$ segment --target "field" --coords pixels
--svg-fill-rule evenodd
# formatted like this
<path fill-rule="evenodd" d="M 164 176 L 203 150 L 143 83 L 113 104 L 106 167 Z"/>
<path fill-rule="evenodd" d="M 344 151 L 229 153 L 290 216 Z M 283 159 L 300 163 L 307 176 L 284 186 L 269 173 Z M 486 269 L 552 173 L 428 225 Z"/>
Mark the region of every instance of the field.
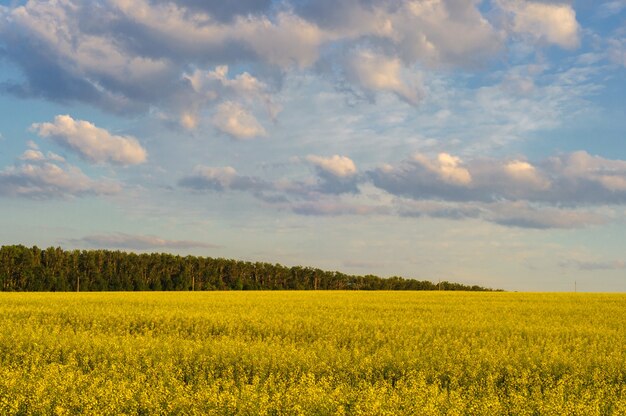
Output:
<path fill-rule="evenodd" d="M 626 295 L 417 292 L 310 292 L 256 292 L 0 293 L 0 414 L 284 414 L 380 414 L 593 415 L 626 414 Z"/>

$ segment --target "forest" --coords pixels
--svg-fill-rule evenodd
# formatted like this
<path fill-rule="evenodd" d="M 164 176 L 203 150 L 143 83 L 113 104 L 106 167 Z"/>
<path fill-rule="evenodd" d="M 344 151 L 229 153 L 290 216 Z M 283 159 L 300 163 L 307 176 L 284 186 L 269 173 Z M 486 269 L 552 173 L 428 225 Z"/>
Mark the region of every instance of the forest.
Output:
<path fill-rule="evenodd" d="M 398 277 L 383 278 L 373 275 L 359 276 L 301 266 L 288 267 L 278 264 L 196 256 L 183 256 L 164 253 L 139 254 L 131 252 L 104 250 L 64 250 L 59 247 L 40 248 L 20 245 L 5 245 L 0 248 L 0 287 L 2 291 L 162 291 L 253 290 L 450 290 L 481 291 L 492 290 L 476 285 L 471 286 L 445 281 L 434 283 L 429 281 Z"/>

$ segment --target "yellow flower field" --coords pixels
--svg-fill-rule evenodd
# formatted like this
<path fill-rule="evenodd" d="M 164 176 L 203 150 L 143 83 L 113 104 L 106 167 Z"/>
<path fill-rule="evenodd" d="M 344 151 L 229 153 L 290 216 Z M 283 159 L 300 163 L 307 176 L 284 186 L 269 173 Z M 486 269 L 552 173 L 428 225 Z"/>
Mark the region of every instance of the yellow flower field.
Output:
<path fill-rule="evenodd" d="M 436 415 L 593 415 L 626 414 L 626 295 L 598 294 L 533 294 L 445 292 L 300 292 L 0 293 L 0 415 L 25 414 L 135 414 L 354 415 L 399 414 Z"/>

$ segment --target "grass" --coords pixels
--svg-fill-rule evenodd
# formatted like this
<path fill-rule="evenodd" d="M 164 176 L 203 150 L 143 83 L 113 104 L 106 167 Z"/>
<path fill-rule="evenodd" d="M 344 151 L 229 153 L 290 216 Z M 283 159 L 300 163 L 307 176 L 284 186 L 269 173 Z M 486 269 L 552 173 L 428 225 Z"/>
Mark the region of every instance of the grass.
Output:
<path fill-rule="evenodd" d="M 604 294 L 535 294 L 444 292 L 161 292 L 101 293 L 0 293 L 0 414 L 321 414 L 430 414 L 593 415 L 626 414 L 626 295 Z"/>

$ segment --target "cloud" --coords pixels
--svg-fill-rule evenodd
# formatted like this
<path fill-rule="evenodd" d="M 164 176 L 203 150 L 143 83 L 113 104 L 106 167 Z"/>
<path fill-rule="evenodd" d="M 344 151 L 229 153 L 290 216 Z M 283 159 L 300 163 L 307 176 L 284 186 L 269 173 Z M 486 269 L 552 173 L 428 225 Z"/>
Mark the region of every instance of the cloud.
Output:
<path fill-rule="evenodd" d="M 149 57 L 145 55 L 131 53 L 115 39 L 114 33 L 116 29 L 113 16 L 104 3 L 88 2 L 75 2 L 61 0 L 57 2 L 43 2 L 29 1 L 24 4 L 5 9 L 0 15 L 0 33 L 5 49 L 5 55 L 22 69 L 24 80 L 4 83 L 4 89 L 17 95 L 42 97 L 55 101 L 75 100 L 90 103 L 111 112 L 120 114 L 146 111 L 157 96 L 173 87 L 172 83 L 167 81 L 172 75 L 174 68 L 168 59 Z"/>
<path fill-rule="evenodd" d="M 113 135 L 106 130 L 98 127 L 87 121 L 75 120 L 68 115 L 57 115 L 52 123 L 36 123 L 31 126 L 31 130 L 35 131 L 40 137 L 50 138 L 60 145 L 75 152 L 84 159 L 94 163 L 111 163 L 117 165 L 130 165 L 144 163 L 148 154 L 135 138 L 128 136 Z"/>
<path fill-rule="evenodd" d="M 399 58 L 395 57 L 388 57 L 376 54 L 368 50 L 360 50 L 352 55 L 347 64 L 346 68 L 348 79 L 360 86 L 366 90 L 376 92 L 380 91 L 393 93 L 403 100 L 412 105 L 417 105 L 423 94 L 420 87 L 417 84 L 417 80 L 411 83 L 404 80 L 401 73 L 402 69 L 402 64 Z"/>
<path fill-rule="evenodd" d="M 324 42 L 324 34 L 318 27 L 291 13 L 279 11 L 270 19 L 268 15 L 262 14 L 246 16 L 238 16 L 226 24 L 215 20 L 211 15 L 204 12 L 190 10 L 182 5 L 171 2 L 154 5 L 145 0 L 129 2 L 122 0 L 113 0 L 113 11 L 126 21 L 128 25 L 139 26 L 143 32 L 142 44 L 138 45 L 144 49 L 149 48 L 148 42 L 160 39 L 162 52 L 169 55 L 182 56 L 184 60 L 199 56 L 214 57 L 236 57 L 254 59 L 284 68 L 295 66 L 300 68 L 310 66 L 318 57 L 320 44 Z"/>
<path fill-rule="evenodd" d="M 221 246 L 204 242 L 184 240 L 169 240 L 150 235 L 134 235 L 123 233 L 113 233 L 111 234 L 89 235 L 79 239 L 72 239 L 68 240 L 71 244 L 80 245 L 85 245 L 96 248 L 112 248 L 138 250 L 163 249 L 179 249 L 202 248 L 221 248 Z"/>
<path fill-rule="evenodd" d="M 184 188 L 200 191 L 207 190 L 221 192 L 233 191 L 248 192 L 256 198 L 271 205 L 282 206 L 288 205 L 294 200 L 320 201 L 329 195 L 338 195 L 346 193 L 359 194 L 358 184 L 361 178 L 357 174 L 356 166 L 352 160 L 344 156 L 335 155 L 327 158 L 313 155 L 309 155 L 304 159 L 315 167 L 316 177 L 308 177 L 304 180 L 297 180 L 286 178 L 281 178 L 274 180 L 266 180 L 256 176 L 240 175 L 235 168 L 229 166 L 221 167 L 197 166 L 191 175 L 185 176 L 178 181 L 178 185 Z M 304 206 L 298 210 L 305 211 L 310 209 Z"/>
<path fill-rule="evenodd" d="M 104 2 L 74 1 L 38 2 L 33 0 L 0 9 L 0 39 L 5 57 L 20 69 L 23 76 L 3 82 L 0 86 L 5 92 L 27 97 L 39 97 L 62 102 L 85 102 L 112 113 L 126 115 L 155 111 L 166 115 L 187 129 L 196 129 L 203 109 L 219 105 L 224 98 L 218 100 L 200 99 L 199 90 L 191 87 L 188 81 L 202 73 L 214 75 L 213 83 L 223 83 L 225 88 L 236 89 L 253 80 L 280 85 L 280 79 L 287 74 L 306 72 L 324 60 L 330 60 L 331 66 L 344 66 L 352 82 L 369 91 L 390 91 L 413 105 L 421 99 L 419 84 L 405 75 L 415 72 L 415 64 L 430 66 L 464 66 L 481 64 L 501 49 L 504 37 L 480 12 L 477 1 L 439 0 L 428 2 L 399 1 L 377 2 L 351 0 L 308 2 L 285 1 L 279 5 L 268 1 L 219 2 L 148 0 L 111 0 Z M 249 71 L 232 78 L 214 78 L 229 65 L 233 68 L 245 67 Z M 346 63 L 342 52 L 332 53 L 344 49 L 354 52 Z"/>
<path fill-rule="evenodd" d="M 348 193 L 357 194 L 359 191 L 358 184 L 361 179 L 357 174 L 357 169 L 355 163 L 349 158 L 345 156 L 335 155 L 328 157 L 322 157 L 314 155 L 309 155 L 304 159 L 314 166 L 318 178 L 317 185 L 309 186 L 300 186 L 302 192 L 308 193 L 310 198 L 316 198 L 317 193 L 328 194 L 337 194 Z"/>
<path fill-rule="evenodd" d="M 477 158 L 465 160 L 444 152 L 432 157 L 418 153 L 395 166 L 387 164 L 360 174 L 352 160 L 345 156 L 335 155 L 328 157 L 310 155 L 303 159 L 314 167 L 316 176 L 298 180 L 286 178 L 266 180 L 256 176 L 241 175 L 232 167 L 196 167 L 193 174 L 180 179 L 179 186 L 197 191 L 210 190 L 220 192 L 236 191 L 249 193 L 262 202 L 277 209 L 289 210 L 301 215 L 396 215 L 404 217 L 426 217 L 458 220 L 477 219 L 505 226 L 538 229 L 568 229 L 604 224 L 611 220 L 610 215 L 598 209 L 610 204 L 626 204 L 626 161 L 607 159 L 581 151 L 552 157 L 534 164 L 522 158 L 499 159 Z"/>
<path fill-rule="evenodd" d="M 326 158 L 314 155 L 309 155 L 305 159 L 315 166 L 321 171 L 337 177 L 344 178 L 354 176 L 357 172 L 356 166 L 352 160 L 345 156 L 335 155 Z"/>
<path fill-rule="evenodd" d="M 206 13 L 221 22 L 230 22 L 238 16 L 244 17 L 265 14 L 272 4 L 271 0 L 246 0 L 210 2 L 202 0 L 177 0 L 178 4 L 190 10 Z M 171 0 L 153 0 L 152 4 L 167 4 Z"/>
<path fill-rule="evenodd" d="M 0 195 L 9 196 L 16 196 L 36 199 L 65 198 L 75 196 L 100 195 L 112 195 L 120 192 L 122 188 L 119 183 L 107 179 L 97 180 L 92 179 L 86 175 L 77 167 L 64 163 L 63 159 L 53 153 L 49 153 L 47 157 L 37 150 L 29 149 L 21 156 L 21 162 L 0 171 Z"/>
<path fill-rule="evenodd" d="M 555 4 L 536 1 L 514 0 L 504 0 L 499 2 L 503 9 L 512 14 L 512 30 L 561 47 L 568 49 L 573 49 L 579 46 L 580 42 L 580 28 L 576 19 L 576 14 L 572 6 L 568 4 L 559 3 Z"/>
<path fill-rule="evenodd" d="M 332 216 L 355 215 L 383 215 L 389 213 L 389 208 L 384 206 L 380 206 L 365 204 L 345 202 L 336 200 L 319 200 L 315 201 L 299 202 L 290 205 L 290 209 L 296 214 L 312 216 Z"/>
<path fill-rule="evenodd" d="M 587 211 L 558 208 L 537 204 L 532 204 L 526 201 L 507 201 L 484 203 L 486 202 L 455 202 L 398 200 L 395 205 L 396 212 L 401 216 L 408 217 L 425 217 L 457 220 L 478 219 L 508 227 L 535 229 L 571 229 L 603 224 L 610 220 L 605 216 Z"/>
<path fill-rule="evenodd" d="M 38 150 L 30 149 L 29 149 L 24 152 L 20 158 L 21 160 L 32 161 L 41 161 L 45 159 L 45 157 L 43 153 Z"/>
<path fill-rule="evenodd" d="M 420 201 L 400 199 L 395 201 L 394 207 L 397 214 L 402 217 L 426 217 L 459 220 L 480 218 L 484 212 L 484 208 L 478 204 L 467 203 L 463 204 L 455 203 L 447 203 L 439 201 Z"/>
<path fill-rule="evenodd" d="M 385 165 L 365 173 L 374 185 L 394 195 L 408 197 L 419 200 L 434 199 L 448 201 L 477 201 L 490 202 L 504 200 L 513 201 L 524 200 L 532 202 L 561 205 L 586 205 L 619 204 L 626 203 L 626 161 L 605 159 L 599 156 L 591 156 L 585 150 L 553 157 L 534 165 L 526 161 L 517 159 L 508 160 L 474 159 L 464 163 L 457 157 L 442 152 L 435 158 L 430 158 L 422 154 L 417 154 L 396 166 Z"/>
<path fill-rule="evenodd" d="M 568 48 L 578 45 L 580 31 L 573 8 L 568 4 L 509 0 L 493 1 L 493 9 L 502 10 L 508 17 L 503 24 L 486 11 L 477 0 L 387 1 L 351 0 L 284 1 L 279 4 L 264 0 L 257 2 L 203 2 L 196 0 L 112 0 L 101 2 L 60 0 L 55 2 L 39 2 L 31 0 L 0 9 L 0 44 L 5 58 L 21 70 L 21 76 L 0 83 L 1 90 L 23 97 L 40 97 L 59 102 L 82 102 L 119 115 L 154 114 L 187 130 L 197 130 L 207 114 L 230 115 L 215 121 L 216 126 L 227 134 L 241 139 L 264 134 L 257 120 L 264 111 L 273 122 L 281 107 L 273 101 L 285 77 L 293 74 L 324 77 L 337 84 L 349 83 L 348 91 L 362 90 L 372 97 L 381 92 L 388 92 L 413 105 L 421 102 L 429 89 L 422 87 L 422 69 L 427 68 L 470 68 L 483 66 L 503 51 L 508 37 L 516 34 Z"/>
<path fill-rule="evenodd" d="M 626 0 L 614 0 L 608 1 L 600 4 L 596 12 L 599 17 L 605 18 L 613 16 L 619 14 L 622 10 L 626 8 Z"/>
<path fill-rule="evenodd" d="M 197 190 L 203 190 L 226 191 L 230 190 L 259 192 L 265 190 L 270 189 L 274 186 L 258 178 L 239 175 L 235 169 L 229 166 L 225 167 L 217 167 L 197 166 L 192 175 L 184 177 L 179 181 L 179 185 L 186 188 Z"/>
<path fill-rule="evenodd" d="M 485 220 L 506 226 L 536 229 L 571 229 L 603 224 L 609 222 L 607 217 L 591 212 L 548 207 L 544 206 L 534 206 L 524 201 L 518 201 L 516 202 L 509 202 L 492 204 L 486 207 L 490 210 L 483 217 Z"/>
<path fill-rule="evenodd" d="M 210 99 L 214 98 L 219 95 L 223 95 L 228 92 L 248 98 L 263 95 L 268 86 L 246 72 L 237 75 L 233 78 L 228 78 L 229 69 L 228 65 L 221 65 L 210 71 L 201 70 L 196 68 L 193 72 L 184 74 L 183 78 L 189 81 L 194 91 L 206 95 Z"/>
<path fill-rule="evenodd" d="M 429 199 L 434 198 L 454 200 L 471 199 L 470 185 L 472 178 L 470 171 L 462 165 L 460 158 L 452 156 L 446 153 L 440 153 L 435 159 L 431 159 L 421 154 L 416 154 L 410 159 L 406 160 L 399 166 L 384 165 L 377 169 L 368 171 L 367 174 L 374 185 L 394 195 L 403 196 L 408 196 L 418 199 Z"/>
<path fill-rule="evenodd" d="M 254 116 L 239 104 L 231 101 L 227 101 L 219 105 L 216 112 L 212 118 L 212 122 L 215 128 L 235 139 L 251 139 L 257 137 L 267 136 L 267 132 Z"/>
<path fill-rule="evenodd" d="M 196 68 L 192 71 L 184 73 L 182 77 L 190 86 L 192 91 L 181 98 L 181 113 L 179 122 L 185 129 L 192 130 L 197 128 L 201 114 L 203 108 L 212 105 L 218 105 L 218 112 L 234 112 L 236 106 L 238 111 L 243 111 L 241 102 L 248 107 L 256 110 L 256 113 L 263 113 L 274 122 L 281 109 L 272 99 L 268 85 L 246 72 L 229 77 L 229 65 L 220 65 L 211 70 L 204 70 Z"/>
<path fill-rule="evenodd" d="M 308 0 L 295 3 L 295 10 L 299 15 L 321 27 L 337 42 L 349 43 L 359 46 L 374 46 L 381 49 L 387 56 L 400 58 L 405 64 L 420 63 L 427 66 L 459 66 L 464 67 L 478 65 L 492 57 L 502 46 L 503 36 L 478 10 L 476 1 L 438 0 L 425 2 L 411 1 L 382 1 L 378 2 L 355 0 Z"/>

